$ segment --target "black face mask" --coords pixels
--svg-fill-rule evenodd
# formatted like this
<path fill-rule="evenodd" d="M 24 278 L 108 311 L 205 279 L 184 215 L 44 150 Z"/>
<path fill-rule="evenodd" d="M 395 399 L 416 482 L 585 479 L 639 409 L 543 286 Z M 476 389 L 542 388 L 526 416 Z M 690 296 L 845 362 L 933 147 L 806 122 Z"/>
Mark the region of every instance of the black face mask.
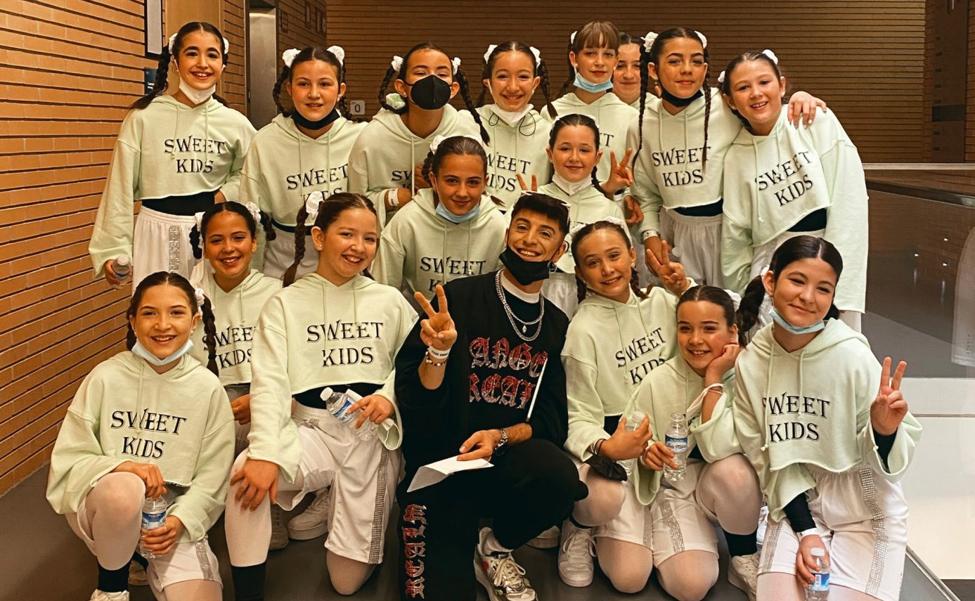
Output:
<path fill-rule="evenodd" d="M 551 262 L 547 261 L 530 262 L 524 259 L 509 247 L 506 247 L 499 257 L 501 261 L 515 279 L 521 284 L 526 286 L 549 278 Z"/>
<path fill-rule="evenodd" d="M 333 110 L 320 120 L 316 121 L 311 121 L 302 116 L 296 108 L 293 112 L 291 116 L 296 125 L 311 130 L 318 130 L 327 126 L 339 118 L 340 116 L 337 105 Z"/>
<path fill-rule="evenodd" d="M 703 91 L 700 90 L 689 98 L 682 98 L 675 96 L 668 91 L 662 84 L 660 84 L 661 92 L 661 98 L 671 104 L 677 107 L 685 107 L 687 106 L 699 98 L 703 96 Z"/>
<path fill-rule="evenodd" d="M 451 91 L 451 85 L 436 75 L 429 75 L 411 84 L 406 84 L 411 86 L 410 95 L 411 100 L 421 109 L 430 110 L 435 110 L 443 108 L 450 101 Z"/>

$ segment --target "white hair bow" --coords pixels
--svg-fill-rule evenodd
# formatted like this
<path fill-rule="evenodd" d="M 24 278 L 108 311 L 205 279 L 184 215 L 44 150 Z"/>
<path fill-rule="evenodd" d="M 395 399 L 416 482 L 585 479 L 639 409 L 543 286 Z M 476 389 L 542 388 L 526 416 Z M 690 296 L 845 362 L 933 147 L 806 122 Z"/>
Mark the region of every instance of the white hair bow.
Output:
<path fill-rule="evenodd" d="M 456 74 L 461 64 L 461 58 L 459 57 L 454 57 L 451 62 L 452 64 L 453 69 L 453 73 Z"/>
<path fill-rule="evenodd" d="M 497 44 L 493 44 L 489 45 L 486 51 L 483 56 L 486 64 L 489 60 L 489 58 L 498 46 Z"/>
<path fill-rule="evenodd" d="M 253 202 L 248 201 L 241 203 L 248 211 L 251 215 L 255 221 L 258 225 L 261 221 L 261 216 L 259 207 Z"/>
<path fill-rule="evenodd" d="M 722 70 L 717 77 L 717 80 L 718 84 L 723 84 L 725 80 L 726 74 L 725 70 Z"/>
<path fill-rule="evenodd" d="M 290 69 L 296 56 L 302 52 L 296 48 L 291 48 L 283 52 L 281 56 L 284 65 Z"/>
<path fill-rule="evenodd" d="M 403 62 L 403 57 L 394 55 L 390 64 L 391 68 L 395 71 L 399 72 L 401 70 Z"/>
<path fill-rule="evenodd" d="M 577 31 L 573 31 L 570 35 L 570 44 L 574 44 L 575 39 L 577 34 Z"/>
<path fill-rule="evenodd" d="M 776 65 L 778 66 L 779 60 L 776 54 L 770 49 L 765 48 L 761 53 L 767 57 Z"/>
<path fill-rule="evenodd" d="M 305 207 L 309 219 L 313 222 L 317 219 L 320 204 L 326 200 L 323 191 L 316 191 L 306 194 Z"/>
<path fill-rule="evenodd" d="M 705 35 L 699 31 L 695 30 L 696 35 L 699 37 L 703 48 L 707 48 L 708 43 L 707 39 Z"/>
<path fill-rule="evenodd" d="M 536 62 L 536 64 L 540 64 L 542 60 L 541 58 L 541 54 L 539 49 L 533 46 L 530 46 L 529 49 L 535 58 Z"/>
<path fill-rule="evenodd" d="M 201 211 L 194 214 L 194 217 L 197 230 L 202 237 L 203 231 L 202 223 L 204 214 L 205 213 Z"/>
<path fill-rule="evenodd" d="M 345 51 L 343 47 L 337 45 L 333 45 L 325 49 L 334 55 L 338 60 L 344 67 Z"/>
<path fill-rule="evenodd" d="M 178 32 L 173 34 L 169 37 L 168 44 L 168 49 L 170 54 L 174 54 L 174 49 L 175 43 L 178 33 Z M 225 55 L 229 53 L 229 42 L 226 38 L 222 38 L 223 46 L 223 52 Z"/>
<path fill-rule="evenodd" d="M 651 49 L 654 42 L 658 36 L 657 32 L 650 31 L 643 37 L 643 48 L 646 52 L 650 52 Z"/>
<path fill-rule="evenodd" d="M 203 289 L 198 287 L 194 289 L 194 293 L 195 299 L 198 305 L 199 310 L 202 314 L 202 308 L 205 302 L 206 298 L 205 293 Z"/>

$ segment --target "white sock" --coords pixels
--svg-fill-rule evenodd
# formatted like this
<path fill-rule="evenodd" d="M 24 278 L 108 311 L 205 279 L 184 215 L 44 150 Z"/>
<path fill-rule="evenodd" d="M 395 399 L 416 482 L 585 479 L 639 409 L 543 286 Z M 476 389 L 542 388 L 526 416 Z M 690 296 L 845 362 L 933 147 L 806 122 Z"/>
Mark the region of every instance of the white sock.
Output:
<path fill-rule="evenodd" d="M 507 548 L 500 543 L 496 538 L 493 531 L 489 531 L 483 542 L 481 549 L 482 554 L 506 554 L 511 553 L 512 549 Z"/>

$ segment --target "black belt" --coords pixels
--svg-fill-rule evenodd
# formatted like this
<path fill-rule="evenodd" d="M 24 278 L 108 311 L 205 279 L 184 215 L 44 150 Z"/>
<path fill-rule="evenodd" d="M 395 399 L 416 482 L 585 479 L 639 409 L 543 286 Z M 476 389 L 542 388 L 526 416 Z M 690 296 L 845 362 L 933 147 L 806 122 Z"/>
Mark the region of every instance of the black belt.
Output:
<path fill-rule="evenodd" d="M 723 210 L 723 199 L 719 199 L 718 201 L 704 205 L 689 207 L 683 207 L 675 208 L 674 211 L 681 215 L 691 217 L 714 217 L 722 214 Z"/>
<path fill-rule="evenodd" d="M 307 407 L 325 410 L 325 404 L 320 395 L 324 387 L 319 387 L 293 395 L 296 401 L 300 404 Z M 354 383 L 347 385 L 334 385 L 328 386 L 335 392 L 344 392 L 351 390 L 363 397 L 373 394 L 382 387 L 380 385 L 365 383 Z"/>
<path fill-rule="evenodd" d="M 211 191 L 179 196 L 173 196 L 157 199 L 147 199 L 142 201 L 142 206 L 152 210 L 171 215 L 186 216 L 192 216 L 199 212 L 207 211 L 214 203 L 216 191 Z"/>
<path fill-rule="evenodd" d="M 296 226 L 290 226 L 282 224 L 273 219 L 271 222 L 273 226 L 285 232 L 293 234 L 296 232 Z M 311 236 L 311 227 L 306 226 L 305 236 Z"/>
<path fill-rule="evenodd" d="M 798 222 L 789 228 L 788 231 L 793 232 L 811 232 L 825 229 L 827 224 L 828 212 L 826 208 L 821 208 L 805 216 Z"/>

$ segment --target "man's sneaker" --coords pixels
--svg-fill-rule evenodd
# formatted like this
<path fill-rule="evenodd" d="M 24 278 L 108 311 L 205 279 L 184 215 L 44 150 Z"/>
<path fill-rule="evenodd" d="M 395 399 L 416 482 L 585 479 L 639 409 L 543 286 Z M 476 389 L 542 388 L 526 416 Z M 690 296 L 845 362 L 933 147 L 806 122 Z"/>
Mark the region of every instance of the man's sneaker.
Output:
<path fill-rule="evenodd" d="M 480 531 L 478 543 L 475 550 L 474 566 L 476 579 L 486 590 L 490 601 L 537 601 L 536 593 L 525 574 L 525 569 L 518 564 L 510 553 L 482 553 L 483 542 L 490 530 L 489 528 L 484 528 Z"/>
<path fill-rule="evenodd" d="M 769 512 L 767 505 L 763 504 L 760 511 L 760 514 L 757 526 L 756 539 L 758 545 L 760 546 L 763 544 L 765 535 L 767 529 Z"/>
<path fill-rule="evenodd" d="M 128 591 L 116 592 L 106 592 L 96 589 L 92 594 L 89 601 L 129 601 L 130 597 Z"/>
<path fill-rule="evenodd" d="M 560 532 L 558 526 L 554 526 L 543 531 L 537 536 L 528 542 L 528 546 L 538 549 L 549 549 L 556 548 L 559 544 Z"/>
<path fill-rule="evenodd" d="M 328 490 L 323 490 L 316 493 L 314 501 L 306 508 L 304 512 L 294 517 L 288 522 L 287 529 L 289 537 L 294 540 L 310 540 L 323 536 L 328 530 L 329 513 L 331 507 Z"/>
<path fill-rule="evenodd" d="M 759 565 L 759 552 L 747 555 L 730 557 L 728 579 L 730 584 L 741 590 L 747 594 L 749 601 L 756 601 L 758 567 Z"/>
<path fill-rule="evenodd" d="M 577 527 L 568 520 L 563 524 L 562 533 L 562 541 L 559 552 L 558 561 L 558 570 L 563 583 L 573 587 L 587 587 L 593 582 L 593 558 L 595 554 L 595 543 L 591 529 Z"/>
<path fill-rule="evenodd" d="M 271 503 L 271 538 L 269 544 L 269 550 L 279 550 L 284 548 L 288 545 L 289 539 L 284 510 L 274 503 Z"/>
<path fill-rule="evenodd" d="M 129 586 L 144 586 L 148 585 L 148 577 L 145 569 L 141 564 L 136 561 L 132 560 L 129 565 L 128 578 L 128 582 Z"/>

